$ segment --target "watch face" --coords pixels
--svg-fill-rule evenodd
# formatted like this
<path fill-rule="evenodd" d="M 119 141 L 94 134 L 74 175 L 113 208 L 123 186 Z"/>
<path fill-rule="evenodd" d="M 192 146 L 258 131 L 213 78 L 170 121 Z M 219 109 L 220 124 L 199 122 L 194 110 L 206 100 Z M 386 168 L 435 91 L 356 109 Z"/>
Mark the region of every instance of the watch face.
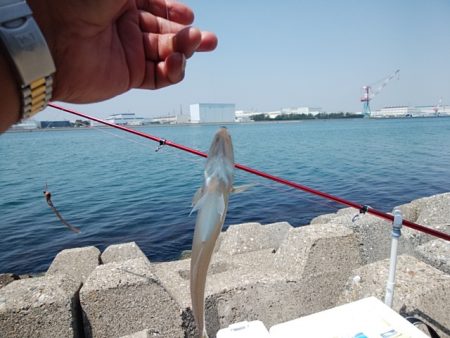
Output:
<path fill-rule="evenodd" d="M 53 60 L 44 37 L 34 19 L 30 8 L 25 1 L 0 0 L 0 38 L 14 65 L 18 76 L 21 81 L 21 85 L 28 85 L 38 79 L 43 78 L 55 72 L 55 68 Z"/>

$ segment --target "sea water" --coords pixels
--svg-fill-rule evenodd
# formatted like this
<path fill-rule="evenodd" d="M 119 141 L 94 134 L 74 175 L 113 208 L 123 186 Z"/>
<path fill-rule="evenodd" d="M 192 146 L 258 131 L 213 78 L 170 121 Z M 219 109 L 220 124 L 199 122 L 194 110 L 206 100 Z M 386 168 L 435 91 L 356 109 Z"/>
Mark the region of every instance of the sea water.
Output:
<path fill-rule="evenodd" d="M 90 128 L 61 131 L 40 131 L 0 134 L 0 272 L 28 273 L 45 271 L 56 254 L 63 249 L 92 245 L 102 250 L 110 244 L 135 241 L 152 261 L 176 260 L 183 250 L 190 249 L 196 214 L 190 216 L 192 197 L 202 182 L 205 159 L 167 146 L 157 151 L 157 143 L 110 128 Z M 387 212 L 396 206 L 418 198 L 450 191 L 450 118 L 375 120 L 371 119 L 302 121 L 289 123 L 256 123 L 227 125 L 233 139 L 236 162 L 362 204 Z M 252 187 L 245 192 L 230 196 L 228 215 L 224 227 L 244 222 L 259 222 L 263 224 L 285 221 L 296 227 L 304 225 L 317 215 L 334 212 L 345 206 L 236 170 L 236 185 L 252 183 Z M 164 126 L 140 127 L 141 131 L 206 152 L 218 127 L 214 125 Z M 46 185 L 52 194 L 53 202 L 67 222 L 82 229 L 80 234 L 71 233 L 56 217 L 46 203 L 43 193 Z"/>

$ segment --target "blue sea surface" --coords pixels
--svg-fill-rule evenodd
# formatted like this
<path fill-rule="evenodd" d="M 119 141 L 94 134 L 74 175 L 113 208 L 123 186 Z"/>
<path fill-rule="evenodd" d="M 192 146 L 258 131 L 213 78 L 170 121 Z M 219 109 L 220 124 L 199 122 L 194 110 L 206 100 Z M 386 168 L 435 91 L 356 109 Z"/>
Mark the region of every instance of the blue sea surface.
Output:
<path fill-rule="evenodd" d="M 78 130 L 7 133 L 0 135 L 0 272 L 29 273 L 45 271 L 57 253 L 64 249 L 92 245 L 102 250 L 110 244 L 135 241 L 152 261 L 176 260 L 183 250 L 190 249 L 195 223 L 195 214 L 190 216 L 192 196 L 202 183 L 205 159 L 167 146 L 156 152 L 157 143 L 111 128 L 91 128 Z M 365 119 L 345 120 L 322 120 L 282 123 L 231 124 L 227 126 L 233 138 L 236 162 L 362 204 L 366 204 L 388 213 L 393 207 L 421 197 L 450 191 L 450 118 L 380 120 Z M 345 206 L 236 170 L 236 185 L 254 183 L 253 188 L 230 197 L 228 215 L 224 227 L 243 222 L 267 223 L 285 221 L 296 227 L 307 224 L 316 215 L 333 212 Z M 141 131 L 206 152 L 218 126 L 209 125 L 141 127 Z M 46 183 L 55 205 L 67 221 L 82 229 L 80 234 L 71 233 L 56 217 L 46 203 L 43 193 Z"/>

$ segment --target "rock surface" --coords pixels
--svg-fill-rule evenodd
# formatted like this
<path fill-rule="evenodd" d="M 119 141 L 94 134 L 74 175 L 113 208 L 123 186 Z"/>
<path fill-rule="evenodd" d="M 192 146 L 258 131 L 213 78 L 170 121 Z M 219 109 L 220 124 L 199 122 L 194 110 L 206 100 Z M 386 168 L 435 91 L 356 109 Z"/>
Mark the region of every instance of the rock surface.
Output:
<path fill-rule="evenodd" d="M 12 282 L 19 279 L 21 278 L 17 275 L 12 273 L 3 273 L 1 274 L 0 275 L 0 289 Z"/>
<path fill-rule="evenodd" d="M 46 274 L 47 276 L 60 275 L 60 274 L 69 276 L 73 279 L 82 283 L 86 280 L 91 273 L 99 264 L 100 250 L 93 246 L 77 248 L 63 250 L 56 255 Z"/>
<path fill-rule="evenodd" d="M 139 258 L 143 258 L 148 259 L 142 251 L 135 242 L 128 242 L 130 243 L 117 244 L 108 246 L 105 250 L 101 255 L 101 260 L 103 264 L 115 262 L 122 262 L 127 260 Z"/>
<path fill-rule="evenodd" d="M 80 312 L 78 300 L 78 291 L 81 283 L 72 279 L 69 276 L 59 275 L 57 276 L 48 276 L 14 281 L 0 290 L 0 337 L 4 338 L 15 337 L 80 337 Z"/>
<path fill-rule="evenodd" d="M 226 232 L 221 233 L 220 245 L 217 245 L 218 249 L 216 254 L 221 254 L 232 255 L 261 250 L 266 249 L 270 249 L 277 250 L 280 245 L 287 236 L 288 232 L 292 227 L 288 222 L 279 222 L 265 225 L 261 225 L 260 223 L 247 223 L 232 225 L 228 228 Z"/>
<path fill-rule="evenodd" d="M 118 337 L 136 332 L 144 329 L 148 329 L 162 336 L 169 337 L 182 336 L 180 310 L 175 302 L 161 285 L 160 281 L 154 273 L 153 268 L 146 258 L 134 259 L 100 265 L 94 270 L 80 291 L 80 301 L 83 312 L 83 318 L 85 334 L 89 337 Z"/>
<path fill-rule="evenodd" d="M 212 336 L 221 328 L 240 321 L 261 320 L 267 327 L 368 296 L 384 299 L 391 242 L 391 224 L 368 214 L 356 216 L 358 211 L 349 208 L 314 218 L 309 226 L 294 228 L 285 222 L 262 225 L 258 223 L 248 223 L 233 225 L 220 235 L 208 273 L 205 294 L 207 332 Z M 94 247 L 64 250 L 56 256 L 45 277 L 15 280 L 15 275 L 0 275 L 0 285 L 9 284 L 0 289 L 0 337 L 21 337 L 34 336 L 57 337 L 123 337 L 132 338 L 155 337 L 193 337 L 197 333 L 191 307 L 189 285 L 190 259 L 152 264 L 136 244 L 132 242 L 109 246 L 102 254 Z M 400 238 L 396 288 L 394 296 L 394 309 L 403 314 L 415 315 L 429 323 L 444 337 L 450 336 L 450 274 L 450 243 L 404 227 Z M 450 193 L 415 200 L 399 207 L 404 218 L 450 234 Z"/>

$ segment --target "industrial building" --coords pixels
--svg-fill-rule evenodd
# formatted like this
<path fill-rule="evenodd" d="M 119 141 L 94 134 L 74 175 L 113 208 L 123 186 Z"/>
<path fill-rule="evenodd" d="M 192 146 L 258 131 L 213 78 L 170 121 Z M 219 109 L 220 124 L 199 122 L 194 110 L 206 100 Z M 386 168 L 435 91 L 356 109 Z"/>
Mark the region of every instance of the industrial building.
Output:
<path fill-rule="evenodd" d="M 414 107 L 404 106 L 393 106 L 389 107 L 386 107 L 379 109 L 374 112 L 373 111 L 370 115 L 371 118 L 389 118 L 410 117 L 415 116 L 419 111 L 418 109 Z"/>
<path fill-rule="evenodd" d="M 274 119 L 282 115 L 296 114 L 301 115 L 308 115 L 315 116 L 323 112 L 321 108 L 317 107 L 313 107 L 301 106 L 303 107 L 298 107 L 282 108 L 281 110 L 261 112 L 255 111 L 244 111 L 242 110 L 236 111 L 236 122 L 247 122 L 252 121 L 252 116 L 264 114 L 265 115 L 272 119 Z"/>
<path fill-rule="evenodd" d="M 450 116 L 450 109 L 445 107 L 425 106 L 394 106 L 390 107 L 385 107 L 376 111 L 371 113 L 370 118 L 391 118 L 414 117 L 429 117 L 446 116 Z"/>
<path fill-rule="evenodd" d="M 235 122 L 235 104 L 225 103 L 199 103 L 195 104 L 190 104 L 190 123 L 230 123 Z"/>
<path fill-rule="evenodd" d="M 149 124 L 150 120 L 142 117 L 138 117 L 133 113 L 122 113 L 118 114 L 113 114 L 109 116 L 106 120 L 106 121 L 119 125 L 142 125 Z"/>
<path fill-rule="evenodd" d="M 310 115 L 314 116 L 319 114 L 322 113 L 322 109 L 319 107 L 293 107 L 289 108 L 282 108 L 281 110 L 281 114 L 297 114 L 301 115 L 302 114 L 306 115 Z"/>
<path fill-rule="evenodd" d="M 69 128 L 73 126 L 71 122 L 66 120 L 62 120 L 64 121 L 40 121 L 40 123 L 39 128 L 43 129 L 48 128 Z"/>

